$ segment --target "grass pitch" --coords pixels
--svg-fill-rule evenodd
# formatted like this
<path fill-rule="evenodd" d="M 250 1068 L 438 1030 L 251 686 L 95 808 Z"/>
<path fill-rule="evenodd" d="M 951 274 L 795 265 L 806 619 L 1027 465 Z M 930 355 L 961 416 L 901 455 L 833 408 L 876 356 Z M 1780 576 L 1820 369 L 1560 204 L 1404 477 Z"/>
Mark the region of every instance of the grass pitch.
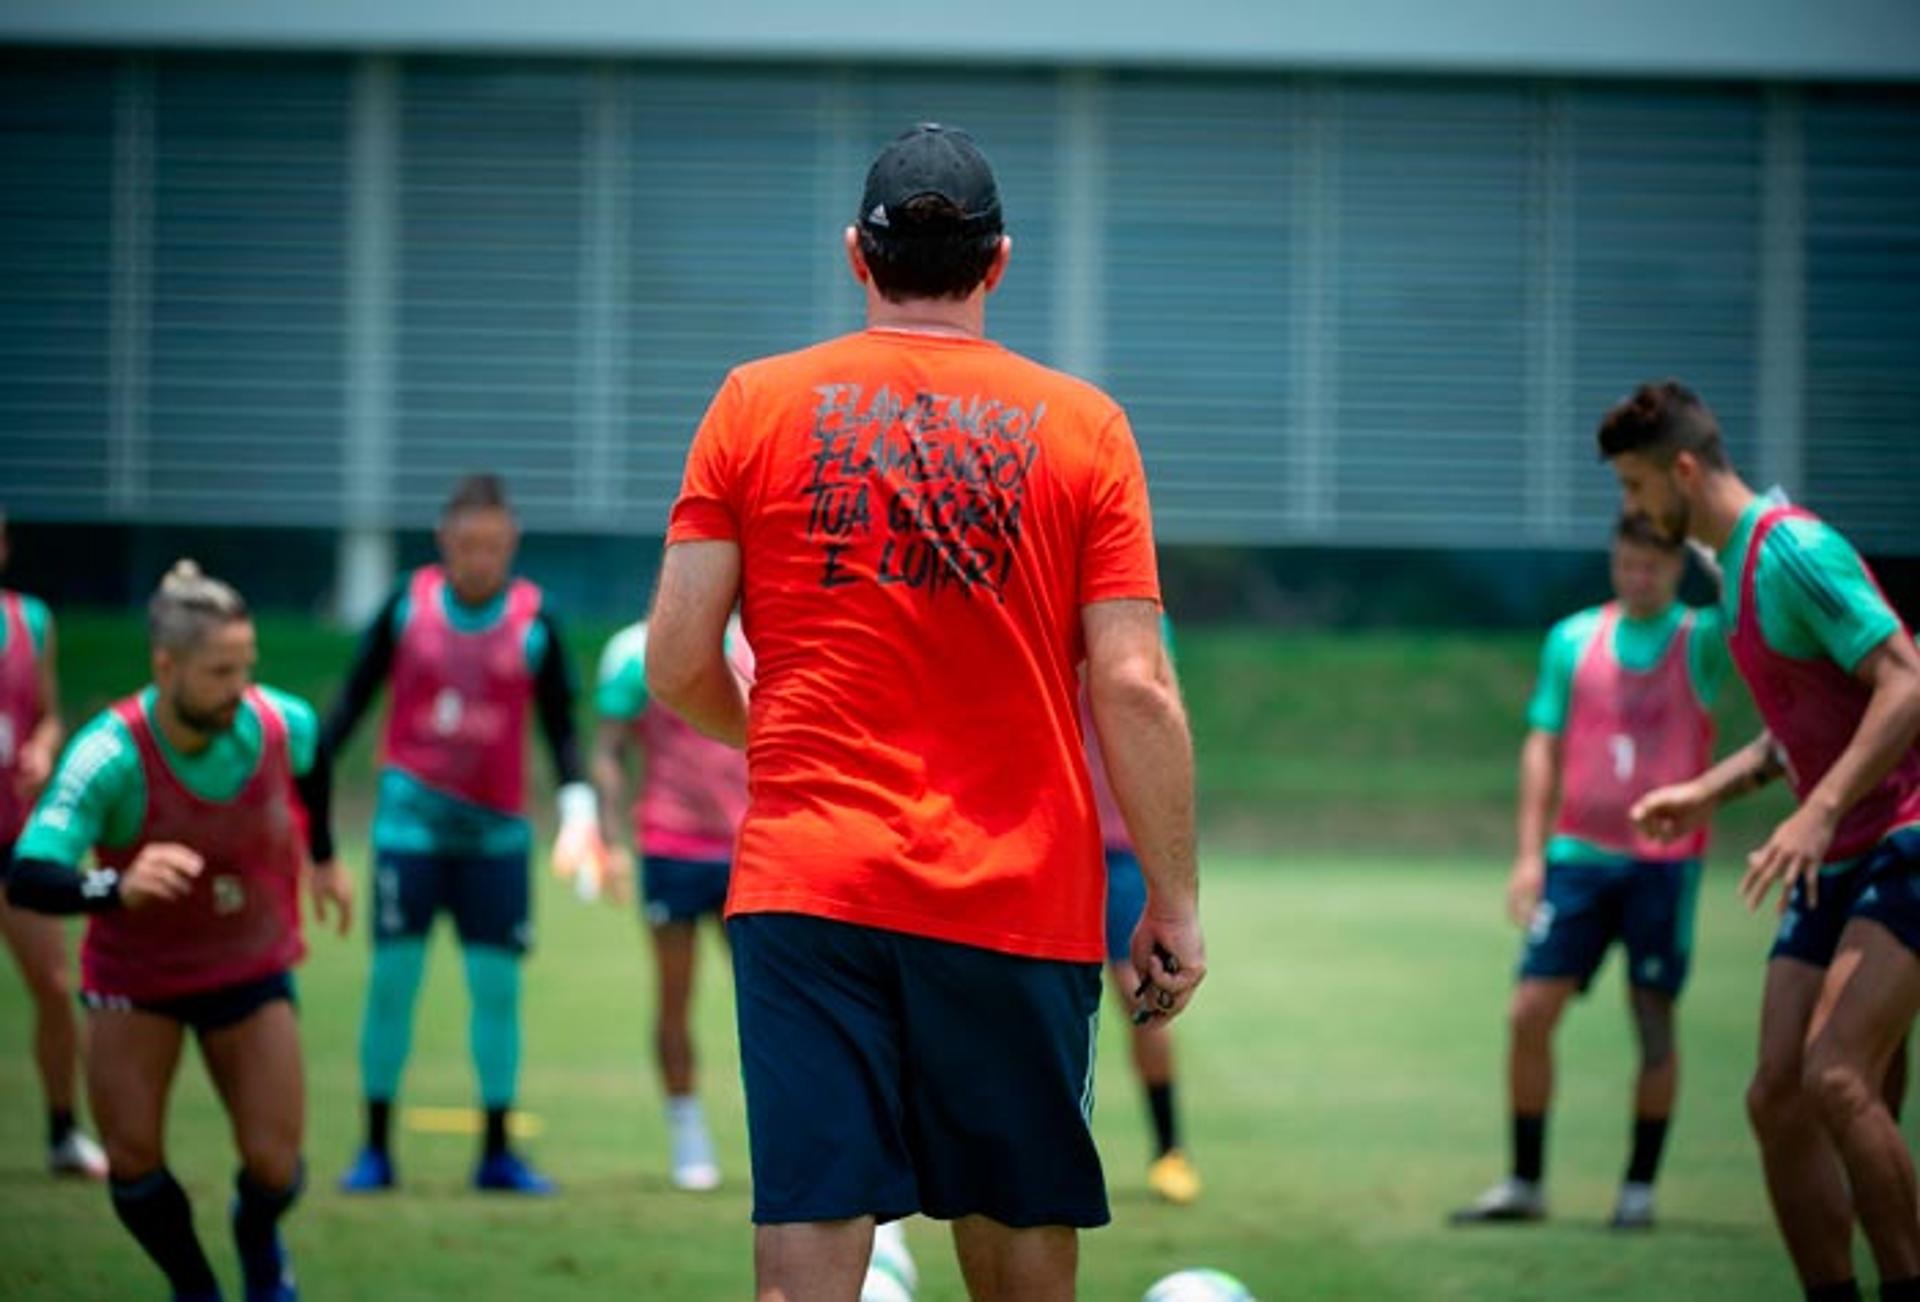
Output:
<path fill-rule="evenodd" d="M 1213 975 L 1179 1034 L 1183 1106 L 1192 1150 L 1208 1183 L 1198 1207 L 1165 1208 L 1145 1194 L 1146 1124 L 1117 1013 L 1103 1030 L 1095 1125 L 1113 1189 L 1115 1224 L 1083 1238 L 1083 1297 L 1126 1300 L 1175 1267 L 1206 1264 L 1236 1273 L 1263 1299 L 1793 1298 L 1796 1294 L 1768 1221 L 1758 1164 L 1738 1107 L 1751 1050 L 1765 925 L 1737 910 L 1729 871 L 1708 876 L 1695 982 L 1683 1007 L 1684 1084 L 1654 1235 L 1622 1238 L 1602 1228 L 1626 1150 L 1630 1043 L 1613 963 L 1561 1033 L 1561 1087 L 1548 1149 L 1555 1222 L 1541 1228 L 1448 1230 L 1442 1216 L 1502 1170 L 1501 1015 L 1516 938 L 1500 918 L 1498 863 L 1294 860 L 1212 862 L 1206 891 Z M 398 1138 L 404 1192 L 349 1200 L 331 1188 L 357 1137 L 355 1037 L 367 942 L 318 936 L 300 984 L 311 1090 L 310 1192 L 288 1229 L 307 1297 L 707 1299 L 750 1295 L 745 1141 L 724 956 L 709 944 L 698 1016 L 706 1100 L 729 1181 L 714 1195 L 675 1194 L 664 1181 L 666 1140 L 647 1056 L 650 983 L 637 920 L 607 907 L 584 907 L 547 883 L 539 900 L 540 941 L 529 970 L 524 1105 L 543 1125 L 529 1148 L 564 1186 L 552 1201 L 500 1201 L 466 1192 L 472 1137 L 404 1128 Z M 161 1296 L 160 1283 L 94 1187 L 52 1183 L 39 1173 L 40 1117 L 26 1049 L 26 1005 L 17 983 L 0 984 L 0 1183 L 0 1296 L 74 1299 Z M 223 1122 L 197 1060 L 187 1063 L 174 1101 L 170 1159 L 195 1199 L 203 1235 L 225 1279 L 234 1280 L 223 1217 L 234 1162 Z M 451 936 L 439 936 L 403 1102 L 453 1108 L 471 1101 L 462 991 Z M 964 1296 L 941 1229 L 919 1220 L 909 1226 L 926 1300 Z"/>

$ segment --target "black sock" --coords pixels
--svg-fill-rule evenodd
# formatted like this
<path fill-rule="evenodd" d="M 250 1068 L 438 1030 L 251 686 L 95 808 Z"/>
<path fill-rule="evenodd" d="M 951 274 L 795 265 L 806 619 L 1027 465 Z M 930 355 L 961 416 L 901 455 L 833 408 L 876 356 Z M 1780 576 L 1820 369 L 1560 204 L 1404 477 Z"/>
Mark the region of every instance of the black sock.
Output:
<path fill-rule="evenodd" d="M 1805 1290 L 1806 1302 L 1860 1302 L 1861 1296 L 1856 1280 L 1849 1279 L 1841 1282 L 1809 1287 Z"/>
<path fill-rule="evenodd" d="M 366 1146 L 373 1151 L 384 1154 L 388 1151 L 390 1138 L 391 1101 L 369 1099 L 366 1103 Z"/>
<path fill-rule="evenodd" d="M 486 1156 L 492 1157 L 504 1154 L 508 1149 L 507 1123 L 510 1109 L 505 1107 L 494 1108 L 490 1107 L 485 1110 L 485 1127 L 484 1152 Z"/>
<path fill-rule="evenodd" d="M 50 1148 L 59 1146 L 71 1135 L 76 1125 L 75 1115 L 72 1109 L 50 1108 L 48 1112 L 48 1144 Z"/>
<path fill-rule="evenodd" d="M 1653 1184 L 1657 1174 L 1669 1125 L 1667 1118 L 1643 1118 L 1635 1119 L 1631 1157 L 1625 1178 L 1630 1183 Z"/>
<path fill-rule="evenodd" d="M 110 1188 L 111 1200 L 119 1219 L 166 1276 L 177 1293 L 213 1293 L 217 1288 L 212 1270 L 195 1233 L 190 1203 L 184 1190 L 165 1167 L 131 1182 L 112 1181 Z"/>
<path fill-rule="evenodd" d="M 1537 1184 L 1542 1178 L 1544 1159 L 1545 1115 L 1516 1114 L 1512 1118 L 1512 1174 L 1514 1178 Z"/>
<path fill-rule="evenodd" d="M 305 1171 L 303 1163 L 291 1184 L 279 1190 L 265 1188 L 242 1170 L 235 1179 L 236 1198 L 232 1214 L 232 1225 L 235 1242 L 249 1290 L 262 1289 L 278 1282 L 281 1271 L 280 1255 L 276 1248 L 276 1228 L 280 1219 L 299 1197 L 303 1187 Z"/>
<path fill-rule="evenodd" d="M 1157 1147 L 1155 1156 L 1162 1156 L 1179 1146 L 1174 1104 L 1174 1087 L 1171 1081 L 1161 1084 L 1147 1086 L 1146 1094 Z"/>
<path fill-rule="evenodd" d="M 1879 1295 L 1883 1302 L 1920 1302 L 1920 1275 L 1899 1279 L 1882 1279 Z"/>

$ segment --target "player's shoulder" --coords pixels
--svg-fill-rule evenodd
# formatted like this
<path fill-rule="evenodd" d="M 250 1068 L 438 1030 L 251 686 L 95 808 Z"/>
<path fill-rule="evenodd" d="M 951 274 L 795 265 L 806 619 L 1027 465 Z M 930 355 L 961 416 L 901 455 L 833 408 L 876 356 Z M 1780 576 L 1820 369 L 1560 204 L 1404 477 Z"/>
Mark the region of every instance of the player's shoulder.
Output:
<path fill-rule="evenodd" d="M 1581 644 L 1597 630 L 1607 608 L 1603 603 L 1575 611 L 1558 620 L 1548 631 L 1547 641 L 1557 644 Z"/>
<path fill-rule="evenodd" d="M 1857 551 L 1842 533 L 1822 518 L 1809 514 L 1793 514 L 1782 519 L 1765 537 L 1761 546 L 1761 559 L 1768 564 L 1799 559 L 1820 559 L 1857 556 Z"/>
<path fill-rule="evenodd" d="M 257 690 L 266 703 L 291 726 L 317 725 L 318 713 L 314 706 L 303 697 L 283 689 L 262 683 L 257 685 Z"/>
<path fill-rule="evenodd" d="M 62 753 L 61 770 L 67 779 L 87 786 L 102 775 L 138 762 L 137 745 L 116 704 L 97 712 L 77 729 Z"/>

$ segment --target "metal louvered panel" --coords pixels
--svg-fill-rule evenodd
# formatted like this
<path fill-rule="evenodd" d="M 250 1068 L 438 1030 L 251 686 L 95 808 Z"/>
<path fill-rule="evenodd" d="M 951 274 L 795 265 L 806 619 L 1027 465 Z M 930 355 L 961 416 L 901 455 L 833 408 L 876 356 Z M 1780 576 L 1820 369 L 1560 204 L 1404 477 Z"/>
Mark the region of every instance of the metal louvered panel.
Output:
<path fill-rule="evenodd" d="M 1864 548 L 1911 552 L 1920 547 L 1920 94 L 1847 90 L 1809 95 L 1804 111 L 1807 188 L 1806 499 Z"/>
<path fill-rule="evenodd" d="M 1105 289 L 1105 380 L 1129 412 L 1152 481 L 1157 519 L 1163 537 L 1185 540 L 1272 541 L 1295 531 L 1288 507 L 1291 454 L 1289 297 L 1298 256 L 1293 239 L 1292 179 L 1298 142 L 1290 86 L 1268 79 L 1236 81 L 1116 75 L 1106 88 Z"/>
<path fill-rule="evenodd" d="M 1337 519 L 1342 534 L 1356 541 L 1496 545 L 1519 531 L 1525 504 L 1526 382 L 1530 100 L 1523 86 L 1413 87 L 1360 83 L 1343 91 L 1337 174 L 1339 261 L 1334 363 L 1338 369 Z"/>
<path fill-rule="evenodd" d="M 585 268 L 584 154 L 589 78 L 580 67 L 457 61 L 405 63 L 401 76 L 395 293 L 397 302 L 394 476 L 396 511 L 406 524 L 429 522 L 457 476 L 482 469 L 501 473 L 528 526 L 561 530 L 572 523 L 582 338 L 579 307 Z"/>
<path fill-rule="evenodd" d="M 645 67 L 630 71 L 631 169 L 621 178 L 631 189 L 631 222 L 624 236 L 631 299 L 627 308 L 620 528 L 638 532 L 663 532 L 692 434 L 729 367 L 756 356 L 788 351 L 813 342 L 821 316 L 815 297 L 857 194 L 846 196 L 839 221 L 823 210 L 821 116 L 827 82 L 819 72 L 729 71 Z"/>
<path fill-rule="evenodd" d="M 1576 519 L 1587 536 L 1598 540 L 1618 509 L 1618 489 L 1593 454 L 1592 432 L 1606 409 L 1641 380 L 1674 376 L 1694 387 L 1717 414 L 1737 466 L 1758 473 L 1755 407 L 1760 281 L 1762 154 L 1760 97 L 1756 91 L 1696 91 L 1667 85 L 1572 89 L 1566 106 L 1573 169 L 1572 400 Z"/>
<path fill-rule="evenodd" d="M 347 64 L 327 62 L 167 58 L 151 67 L 152 216 L 145 481 L 138 490 L 143 518 L 246 524 L 333 524 L 341 512 L 340 442 L 345 420 L 344 349 Z"/>
<path fill-rule="evenodd" d="M 107 510 L 113 187 L 113 61 L 15 53 L 0 60 L 0 507 L 23 519 L 92 519 Z"/>

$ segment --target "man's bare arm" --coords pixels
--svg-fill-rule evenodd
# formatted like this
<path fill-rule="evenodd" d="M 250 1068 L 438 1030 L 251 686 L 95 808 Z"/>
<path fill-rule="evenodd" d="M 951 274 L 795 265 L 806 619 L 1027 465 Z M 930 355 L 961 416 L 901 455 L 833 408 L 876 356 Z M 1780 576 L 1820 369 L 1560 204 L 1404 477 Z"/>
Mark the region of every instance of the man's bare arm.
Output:
<path fill-rule="evenodd" d="M 654 606 L 648 621 L 646 676 L 649 694 L 702 732 L 734 746 L 745 746 L 748 703 L 741 684 L 724 654 L 725 627 L 740 592 L 741 562 L 739 544 L 729 541 L 696 541 L 672 544 L 666 550 Z"/>

